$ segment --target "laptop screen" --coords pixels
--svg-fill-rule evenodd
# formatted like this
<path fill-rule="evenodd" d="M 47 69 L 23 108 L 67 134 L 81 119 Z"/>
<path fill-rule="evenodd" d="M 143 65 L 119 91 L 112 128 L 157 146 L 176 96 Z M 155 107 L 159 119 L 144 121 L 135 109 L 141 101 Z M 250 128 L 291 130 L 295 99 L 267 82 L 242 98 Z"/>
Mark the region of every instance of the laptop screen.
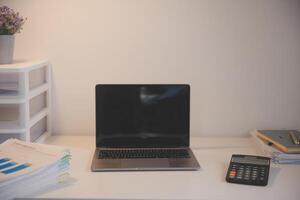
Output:
<path fill-rule="evenodd" d="M 133 148 L 162 147 L 185 147 L 189 146 L 189 133 L 190 89 L 189 85 L 96 85 L 96 143 L 97 147 Z"/>

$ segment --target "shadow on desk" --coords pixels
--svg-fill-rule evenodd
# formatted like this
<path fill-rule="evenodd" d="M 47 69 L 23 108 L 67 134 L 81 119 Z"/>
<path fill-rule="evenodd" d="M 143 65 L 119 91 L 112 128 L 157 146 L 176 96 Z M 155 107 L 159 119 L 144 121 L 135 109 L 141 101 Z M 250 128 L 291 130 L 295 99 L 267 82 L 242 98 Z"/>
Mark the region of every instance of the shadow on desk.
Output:
<path fill-rule="evenodd" d="M 272 167 L 271 165 L 270 169 L 269 178 L 268 185 L 272 186 L 274 183 L 275 180 L 276 182 L 276 177 L 277 177 L 281 169 L 277 167 Z"/>
<path fill-rule="evenodd" d="M 71 177 L 69 177 L 66 181 L 52 186 L 53 187 L 42 188 L 37 191 L 37 192 L 30 194 L 30 196 L 38 196 L 43 194 L 49 192 L 59 189 L 62 189 L 70 186 L 71 185 L 76 183 L 78 181 L 75 178 Z M 13 200 L 38 200 L 40 199 L 45 200 L 50 199 L 54 200 L 54 198 L 39 198 L 33 197 L 35 198 L 16 198 Z"/>

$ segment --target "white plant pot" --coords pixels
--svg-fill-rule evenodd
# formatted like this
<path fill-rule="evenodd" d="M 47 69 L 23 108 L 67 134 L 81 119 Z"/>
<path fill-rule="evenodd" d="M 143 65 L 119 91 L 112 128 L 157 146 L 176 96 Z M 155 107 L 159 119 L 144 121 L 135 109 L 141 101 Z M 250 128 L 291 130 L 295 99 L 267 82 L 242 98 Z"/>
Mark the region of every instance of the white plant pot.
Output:
<path fill-rule="evenodd" d="M 14 43 L 14 35 L 0 35 L 0 64 L 9 64 L 13 62 Z"/>

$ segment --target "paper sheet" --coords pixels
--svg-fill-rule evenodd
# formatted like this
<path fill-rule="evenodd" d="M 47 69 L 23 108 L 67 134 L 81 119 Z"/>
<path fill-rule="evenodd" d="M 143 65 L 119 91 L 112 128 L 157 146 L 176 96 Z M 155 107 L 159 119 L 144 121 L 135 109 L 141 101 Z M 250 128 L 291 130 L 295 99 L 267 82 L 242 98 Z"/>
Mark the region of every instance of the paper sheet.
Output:
<path fill-rule="evenodd" d="M 9 199 L 14 198 L 18 195 L 24 195 L 34 193 L 41 187 L 46 188 L 59 183 L 66 175 L 69 168 L 70 154 L 68 150 L 58 147 L 47 145 L 32 143 L 28 143 L 15 139 L 10 139 L 0 145 L 0 199 Z"/>

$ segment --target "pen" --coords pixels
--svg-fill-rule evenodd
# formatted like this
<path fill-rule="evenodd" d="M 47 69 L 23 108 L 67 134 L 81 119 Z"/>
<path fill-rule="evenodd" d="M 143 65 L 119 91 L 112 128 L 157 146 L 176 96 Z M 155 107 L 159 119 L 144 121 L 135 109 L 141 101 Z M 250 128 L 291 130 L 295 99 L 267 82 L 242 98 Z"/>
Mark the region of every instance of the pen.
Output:
<path fill-rule="evenodd" d="M 289 133 L 289 134 L 294 144 L 299 145 L 300 144 L 299 140 L 296 135 L 292 132 Z"/>

